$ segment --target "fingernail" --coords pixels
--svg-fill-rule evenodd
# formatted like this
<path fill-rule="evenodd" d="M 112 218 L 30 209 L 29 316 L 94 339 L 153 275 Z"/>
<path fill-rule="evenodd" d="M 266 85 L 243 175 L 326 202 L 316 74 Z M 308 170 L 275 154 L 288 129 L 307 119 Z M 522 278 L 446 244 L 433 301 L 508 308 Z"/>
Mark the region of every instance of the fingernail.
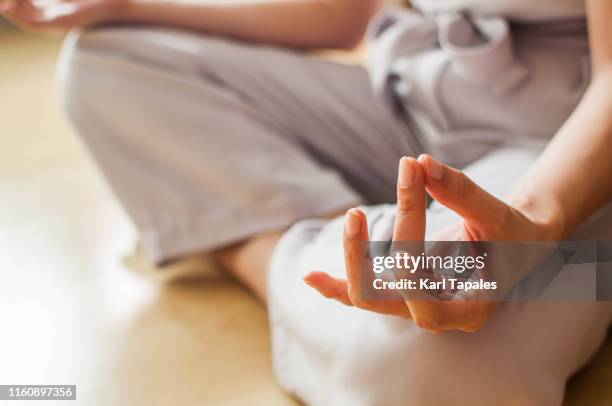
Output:
<path fill-rule="evenodd" d="M 414 168 L 411 164 L 409 158 L 403 157 L 400 161 L 399 165 L 398 176 L 398 185 L 403 188 L 406 188 L 411 186 L 413 182 L 415 174 Z"/>
<path fill-rule="evenodd" d="M 355 237 L 359 234 L 361 227 L 361 218 L 359 214 L 353 209 L 352 209 L 347 212 L 346 218 L 345 229 L 347 236 L 351 237 Z"/>
<path fill-rule="evenodd" d="M 427 167 L 428 169 L 427 171 L 430 178 L 438 181 L 442 179 L 444 171 L 443 165 L 438 161 L 429 156 L 427 161 L 428 161 Z"/>

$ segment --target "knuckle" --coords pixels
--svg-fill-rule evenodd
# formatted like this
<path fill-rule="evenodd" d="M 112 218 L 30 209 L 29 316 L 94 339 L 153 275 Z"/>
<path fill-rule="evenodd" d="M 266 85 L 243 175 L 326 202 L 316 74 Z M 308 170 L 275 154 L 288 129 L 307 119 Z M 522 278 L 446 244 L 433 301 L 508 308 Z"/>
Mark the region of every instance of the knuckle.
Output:
<path fill-rule="evenodd" d="M 349 289 L 348 295 L 351 302 L 355 307 L 362 308 L 362 302 L 361 297 L 358 292 L 354 289 Z"/>
<path fill-rule="evenodd" d="M 360 289 L 354 289 L 349 290 L 349 298 L 352 304 L 356 307 L 362 310 L 372 311 L 376 307 L 374 303 L 364 298 L 362 293 Z"/>
<path fill-rule="evenodd" d="M 471 193 L 474 189 L 474 185 L 470 178 L 461 171 L 457 171 L 459 172 L 457 178 L 456 185 L 455 183 L 456 192 L 461 195 L 466 195 Z"/>
<path fill-rule="evenodd" d="M 481 322 L 479 323 L 478 323 L 463 327 L 461 330 L 468 333 L 475 333 L 479 331 L 483 328 L 485 323 Z"/>
<path fill-rule="evenodd" d="M 415 323 L 419 328 L 433 332 L 441 331 L 441 327 L 442 326 L 438 325 L 437 321 L 432 319 L 428 317 L 414 316 L 413 319 Z"/>
<path fill-rule="evenodd" d="M 351 264 L 358 263 L 362 261 L 364 259 L 360 250 L 355 249 L 351 249 L 347 251 L 346 256 L 347 261 Z"/>
<path fill-rule="evenodd" d="M 415 208 L 415 206 L 413 202 L 409 201 L 398 201 L 397 208 L 397 213 L 400 217 L 408 215 L 414 212 Z"/>
<path fill-rule="evenodd" d="M 354 306 L 362 310 L 366 310 L 367 311 L 371 310 L 371 306 L 372 307 L 368 302 L 363 300 L 360 298 L 355 300 L 357 301 L 352 303 L 354 304 Z"/>
<path fill-rule="evenodd" d="M 334 299 L 338 296 L 337 295 L 336 293 L 329 290 L 321 290 L 320 288 L 319 292 L 326 298 L 330 299 Z"/>
<path fill-rule="evenodd" d="M 398 196 L 397 205 L 397 211 L 398 215 L 402 216 L 413 212 L 417 208 L 417 203 L 415 199 L 411 196 Z"/>
<path fill-rule="evenodd" d="M 461 329 L 462 330 L 470 333 L 474 333 L 482 329 L 486 325 L 489 318 L 495 306 L 493 303 L 489 304 L 474 303 L 473 305 L 465 309 L 464 319 L 469 321 L 465 322 Z"/>

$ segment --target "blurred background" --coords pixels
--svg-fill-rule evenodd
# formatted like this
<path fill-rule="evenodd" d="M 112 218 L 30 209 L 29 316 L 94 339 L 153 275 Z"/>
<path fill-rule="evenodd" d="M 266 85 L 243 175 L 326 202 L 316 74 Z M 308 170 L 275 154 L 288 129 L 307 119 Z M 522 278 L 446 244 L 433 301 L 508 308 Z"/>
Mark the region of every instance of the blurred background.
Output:
<path fill-rule="evenodd" d="M 265 309 L 237 284 L 220 274 L 169 284 L 162 284 L 134 272 L 123 259 L 132 251 L 135 238 L 133 229 L 62 114 L 54 83 L 55 62 L 61 47 L 61 38 L 26 34 L 0 21 L 0 326 L 0 384 L 77 384 L 77 401 L 68 404 L 99 405 L 166 405 L 241 404 L 290 405 L 297 403 L 280 392 L 273 380 Z M 585 370 L 571 381 L 566 405 L 612 405 L 612 345 L 610 341 Z M 177 266 L 198 268 L 199 262 L 187 261 Z"/>
<path fill-rule="evenodd" d="M 248 404 L 287 405 L 296 404 L 278 389 L 272 378 L 266 310 L 238 285 L 221 274 L 165 285 L 137 273 L 124 264 L 123 258 L 133 250 L 134 231 L 62 114 L 54 83 L 55 62 L 61 46 L 61 38 L 27 34 L 11 28 L 3 21 L 0 25 L 0 326 L 0 384 L 77 384 L 77 401 L 66 403 L 88 405 L 241 405 Z M 186 261 L 181 267 L 198 267 L 198 262 Z"/>

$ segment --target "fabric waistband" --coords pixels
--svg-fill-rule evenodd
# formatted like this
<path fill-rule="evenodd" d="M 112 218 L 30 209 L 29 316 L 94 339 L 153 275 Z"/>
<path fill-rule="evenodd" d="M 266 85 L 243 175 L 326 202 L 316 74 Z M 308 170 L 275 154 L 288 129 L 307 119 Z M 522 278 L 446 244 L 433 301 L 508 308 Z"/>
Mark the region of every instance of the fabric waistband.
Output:
<path fill-rule="evenodd" d="M 425 15 L 414 9 L 404 9 L 392 7 L 383 12 L 374 20 L 369 29 L 369 37 L 373 42 L 370 63 L 370 74 L 374 89 L 380 93 L 387 93 L 386 85 L 394 65 L 404 58 L 437 48 L 445 50 L 468 76 L 484 78 L 491 73 L 512 67 L 516 68 L 514 46 L 514 40 L 521 41 L 525 39 L 548 39 L 571 40 L 588 46 L 587 23 L 585 18 L 568 18 L 538 22 L 512 22 L 501 16 L 482 16 L 466 13 L 441 13 L 433 15 Z M 514 76 L 517 81 L 523 76 L 518 70 Z"/>

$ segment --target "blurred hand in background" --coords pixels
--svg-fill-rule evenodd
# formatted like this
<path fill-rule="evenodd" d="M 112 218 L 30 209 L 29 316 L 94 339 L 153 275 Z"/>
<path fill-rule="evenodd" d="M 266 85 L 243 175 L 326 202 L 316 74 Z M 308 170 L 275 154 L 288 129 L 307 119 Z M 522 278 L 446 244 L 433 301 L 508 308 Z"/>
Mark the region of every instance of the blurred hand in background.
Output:
<path fill-rule="evenodd" d="M 0 0 L 0 13 L 15 24 L 23 28 L 37 30 L 67 31 L 71 28 L 90 25 L 111 20 L 119 11 L 127 6 L 128 0 L 75 0 L 71 1 L 53 0 Z"/>

